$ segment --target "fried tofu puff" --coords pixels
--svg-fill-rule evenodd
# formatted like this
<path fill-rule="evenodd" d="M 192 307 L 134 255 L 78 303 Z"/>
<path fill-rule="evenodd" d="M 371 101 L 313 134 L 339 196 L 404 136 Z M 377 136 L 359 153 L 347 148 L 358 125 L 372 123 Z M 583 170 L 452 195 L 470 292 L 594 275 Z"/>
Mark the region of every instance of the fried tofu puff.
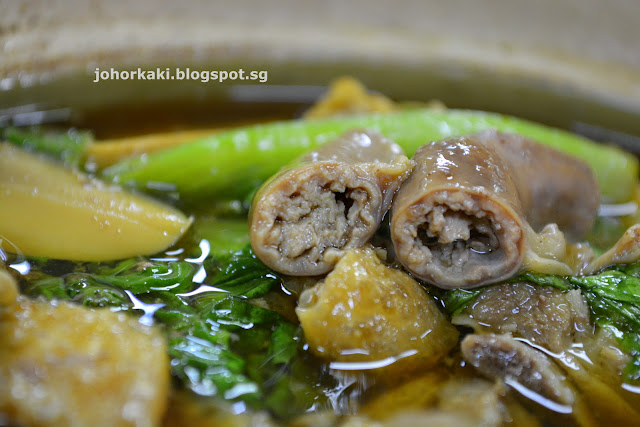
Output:
<path fill-rule="evenodd" d="M 302 293 L 297 311 L 309 347 L 315 354 L 331 362 L 331 368 L 342 370 L 366 370 L 374 374 L 406 374 L 435 366 L 457 343 L 458 332 L 439 310 L 434 301 L 418 283 L 404 272 L 385 266 L 370 247 L 348 251 L 324 281 Z"/>
<path fill-rule="evenodd" d="M 166 343 L 159 331 L 142 325 L 134 318 L 107 310 L 91 310 L 64 302 L 47 303 L 20 298 L 14 299 L 13 304 L 3 302 L 0 313 L 0 420 L 8 420 L 9 424 L 36 426 L 52 425 L 63 426 L 152 426 L 160 424 L 167 405 L 170 382 L 169 362 L 166 352 Z M 0 294 L 10 296 L 11 280 L 6 272 L 0 271 Z"/>

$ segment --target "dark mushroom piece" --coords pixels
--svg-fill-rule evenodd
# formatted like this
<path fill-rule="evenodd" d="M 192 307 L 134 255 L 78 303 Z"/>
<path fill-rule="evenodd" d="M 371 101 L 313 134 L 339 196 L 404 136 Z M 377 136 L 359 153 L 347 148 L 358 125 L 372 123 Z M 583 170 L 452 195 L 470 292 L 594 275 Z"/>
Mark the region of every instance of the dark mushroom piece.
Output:
<path fill-rule="evenodd" d="M 502 134 L 491 131 L 470 136 L 429 143 L 418 150 L 413 159 L 416 164 L 410 177 L 400 188 L 392 209 L 391 234 L 398 259 L 412 274 L 441 288 L 471 288 L 502 280 L 514 274 L 521 266 L 528 248 L 527 239 L 547 223 L 556 223 L 569 239 L 574 240 L 582 238 L 590 229 L 597 213 L 599 191 L 595 178 L 589 167 L 577 159 L 518 135 Z"/>
<path fill-rule="evenodd" d="M 328 273 L 347 249 L 360 247 L 366 243 L 376 231 L 402 181 L 408 176 L 412 163 L 406 157 L 398 145 L 374 132 L 364 131 L 350 131 L 328 144 L 302 158 L 295 166 L 280 173 L 265 183 L 255 196 L 250 216 L 250 237 L 253 250 L 263 262 L 276 271 L 291 275 L 316 275 Z"/>

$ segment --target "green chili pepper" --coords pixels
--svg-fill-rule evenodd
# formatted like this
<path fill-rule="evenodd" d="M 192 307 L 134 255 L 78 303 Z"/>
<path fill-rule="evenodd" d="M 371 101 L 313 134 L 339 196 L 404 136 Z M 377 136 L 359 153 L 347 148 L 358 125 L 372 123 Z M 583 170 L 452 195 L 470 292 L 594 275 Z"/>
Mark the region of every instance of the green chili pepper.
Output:
<path fill-rule="evenodd" d="M 397 142 L 410 157 L 423 144 L 448 137 L 465 135 L 489 129 L 520 134 L 580 158 L 592 167 L 597 177 L 604 199 L 609 202 L 622 202 L 630 200 L 637 182 L 638 162 L 635 157 L 616 148 L 599 144 L 570 133 L 512 117 L 479 111 L 453 110 L 441 111 L 414 110 L 396 113 L 367 115 L 316 120 L 280 122 L 237 129 L 163 151 L 123 161 L 103 171 L 103 178 L 143 189 L 152 189 L 163 186 L 177 191 L 184 200 L 206 197 L 217 200 L 241 198 L 259 183 L 265 180 L 281 167 L 302 154 L 334 138 L 346 130 L 353 128 L 365 128 L 378 131 Z"/>

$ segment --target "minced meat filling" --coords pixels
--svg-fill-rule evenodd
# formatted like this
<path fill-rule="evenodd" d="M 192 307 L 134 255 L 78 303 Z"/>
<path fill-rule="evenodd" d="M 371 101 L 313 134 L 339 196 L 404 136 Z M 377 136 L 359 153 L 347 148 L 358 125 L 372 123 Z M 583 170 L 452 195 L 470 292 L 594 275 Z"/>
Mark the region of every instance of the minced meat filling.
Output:
<path fill-rule="evenodd" d="M 426 214 L 424 223 L 418 226 L 418 240 L 429 249 L 435 260 L 448 267 L 463 266 L 472 256 L 489 254 L 500 247 L 499 241 L 489 219 L 485 217 L 472 215 L 459 211 L 453 211 L 444 206 L 438 205 Z"/>
<path fill-rule="evenodd" d="M 325 185 L 320 185 L 312 180 L 302 184 L 300 189 L 290 196 L 281 195 L 280 212 L 275 221 L 270 234 L 271 239 L 269 243 L 278 247 L 281 254 L 288 258 L 306 256 L 317 261 L 321 260 L 325 247 L 342 247 L 347 244 L 357 230 L 368 224 L 373 219 L 362 210 L 368 199 L 367 193 L 364 189 L 348 188 L 340 182 L 332 182 Z"/>

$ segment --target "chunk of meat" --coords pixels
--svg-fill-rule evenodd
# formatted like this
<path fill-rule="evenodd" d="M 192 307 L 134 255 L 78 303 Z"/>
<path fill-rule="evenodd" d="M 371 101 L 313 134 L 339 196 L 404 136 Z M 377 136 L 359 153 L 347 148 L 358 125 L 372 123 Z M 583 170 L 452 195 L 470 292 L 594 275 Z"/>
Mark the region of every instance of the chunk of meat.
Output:
<path fill-rule="evenodd" d="M 297 311 L 306 339 L 312 351 L 321 357 L 330 361 L 333 369 L 356 370 L 368 370 L 375 374 L 398 375 L 431 368 L 457 344 L 458 332 L 439 310 L 435 302 L 418 283 L 404 272 L 383 265 L 370 247 L 348 251 L 325 280 L 302 294 Z"/>
<path fill-rule="evenodd" d="M 297 166 L 282 172 L 263 185 L 254 198 L 250 215 L 250 234 L 251 244 L 256 255 L 271 268 L 284 274 L 300 276 L 320 275 L 329 272 L 347 249 L 360 247 L 367 243 L 378 229 L 396 191 L 409 174 L 412 164 L 403 154 L 398 145 L 374 132 L 352 131 L 302 158 Z"/>
<path fill-rule="evenodd" d="M 492 332 L 498 334 L 510 333 L 555 352 L 561 352 L 586 334 L 594 331 L 590 321 L 590 311 L 586 301 L 579 290 L 563 291 L 555 288 L 538 286 L 526 283 L 508 283 L 485 288 L 466 309 L 452 319 L 453 324 L 471 327 L 478 333 Z"/>
<path fill-rule="evenodd" d="M 575 400 L 575 395 L 566 378 L 555 364 L 543 353 L 521 342 L 517 341 L 508 335 L 482 334 L 472 334 L 465 337 L 461 344 L 461 349 L 464 359 L 473 366 L 482 374 L 489 378 L 502 380 L 509 385 L 531 398 L 531 392 L 549 401 L 542 403 L 546 406 L 558 408 L 563 406 L 569 409 L 564 412 L 569 412 L 571 407 Z"/>
<path fill-rule="evenodd" d="M 164 338 L 158 331 L 141 325 L 133 318 L 106 310 L 90 310 L 63 302 L 48 303 L 19 299 L 13 310 L 0 312 L 0 414 L 17 425 L 122 426 L 149 426 L 158 425 L 164 413 L 168 398 L 169 384 L 169 365 Z"/>

